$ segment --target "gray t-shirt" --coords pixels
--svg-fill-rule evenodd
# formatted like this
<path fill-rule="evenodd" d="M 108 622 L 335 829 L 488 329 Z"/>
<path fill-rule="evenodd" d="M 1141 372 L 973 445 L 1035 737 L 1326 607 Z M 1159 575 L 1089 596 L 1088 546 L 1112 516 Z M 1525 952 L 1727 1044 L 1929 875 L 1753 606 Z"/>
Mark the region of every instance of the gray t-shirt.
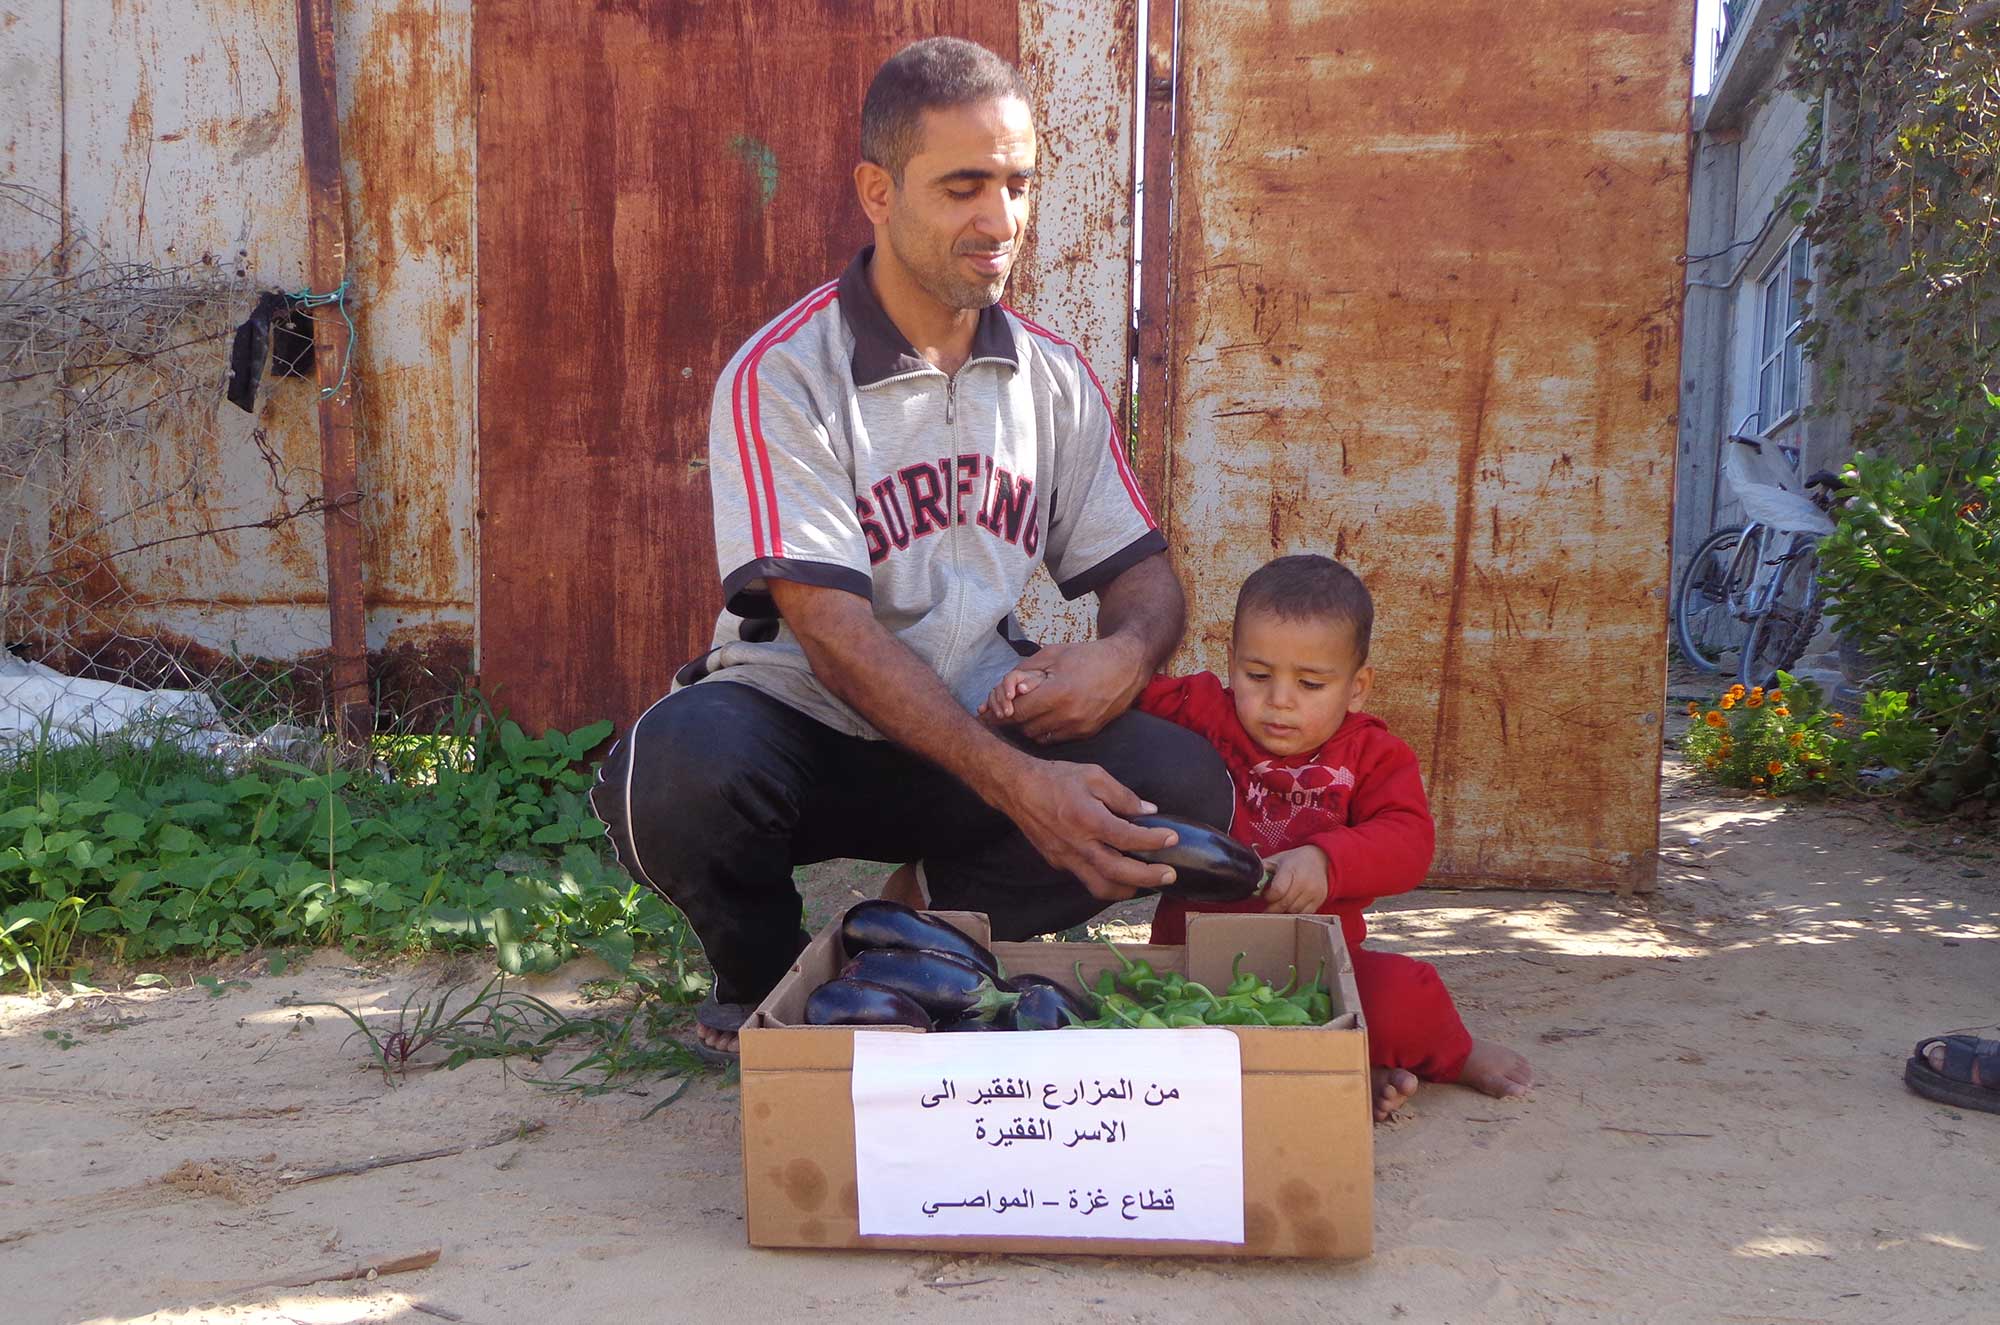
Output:
<path fill-rule="evenodd" d="M 873 739 L 880 734 L 817 681 L 796 639 L 777 616 L 765 583 L 778 578 L 843 589 L 870 599 L 877 619 L 931 666 L 962 705 L 972 710 L 1031 645 L 1020 639 L 1012 615 L 1036 565 L 1046 560 L 1061 591 L 1070 599 L 1094 591 L 1165 546 L 1130 468 L 1104 391 L 1075 345 L 1000 306 L 982 311 L 969 359 L 952 377 L 919 356 L 882 309 L 866 278 L 872 249 L 862 249 L 840 278 L 815 290 L 756 333 L 730 361 L 717 384 L 711 414 L 709 466 L 716 544 L 726 603 L 710 653 L 683 668 L 677 684 L 726 681 L 751 685 L 838 730 Z"/>

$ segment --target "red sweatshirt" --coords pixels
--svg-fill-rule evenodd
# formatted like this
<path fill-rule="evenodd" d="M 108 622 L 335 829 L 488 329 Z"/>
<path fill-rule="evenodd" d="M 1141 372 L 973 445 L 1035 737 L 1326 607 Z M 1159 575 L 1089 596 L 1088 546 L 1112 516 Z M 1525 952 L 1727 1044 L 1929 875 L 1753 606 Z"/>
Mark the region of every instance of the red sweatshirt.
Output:
<path fill-rule="evenodd" d="M 1231 693 L 1214 674 L 1205 672 L 1186 677 L 1156 677 L 1139 696 L 1138 708 L 1196 732 L 1219 751 L 1231 775 L 1238 798 L 1229 834 L 1266 857 L 1307 844 L 1322 848 L 1329 860 L 1329 892 L 1319 914 L 1339 916 L 1346 942 L 1357 945 L 1367 932 L 1361 911 L 1374 899 L 1414 889 L 1426 875 L 1434 854 L 1434 831 L 1415 753 L 1372 714 L 1351 711 L 1333 736 L 1316 751 L 1289 757 L 1272 757 L 1255 744 L 1236 715 Z M 1266 904 L 1258 897 L 1235 903 L 1186 903 L 1166 896 L 1155 914 L 1152 943 L 1183 944 L 1188 910 L 1261 912 Z"/>

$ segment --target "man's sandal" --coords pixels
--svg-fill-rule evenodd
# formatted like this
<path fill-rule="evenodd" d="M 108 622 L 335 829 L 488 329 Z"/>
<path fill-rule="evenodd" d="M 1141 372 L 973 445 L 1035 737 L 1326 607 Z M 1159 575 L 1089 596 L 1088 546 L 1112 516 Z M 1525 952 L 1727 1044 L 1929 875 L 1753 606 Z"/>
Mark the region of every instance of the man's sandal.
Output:
<path fill-rule="evenodd" d="M 2000 1114 L 2000 1040 L 1984 1039 L 1969 1034 L 1951 1034 L 1931 1037 L 1919 1042 L 1905 1066 L 1904 1080 L 1911 1090 L 1934 1101 L 1969 1109 Z M 1929 1051 L 1941 1046 L 1945 1052 L 1942 1069 L 1931 1067 Z"/>
<path fill-rule="evenodd" d="M 736 1003 L 722 1003 L 711 993 L 698 1005 L 695 1015 L 698 1024 L 706 1029 L 729 1034 L 737 1033 L 754 1010 L 753 1005 Z M 686 1042 L 689 1048 L 704 1061 L 717 1065 L 728 1065 L 738 1061 L 738 1054 L 713 1048 L 696 1037 Z"/>

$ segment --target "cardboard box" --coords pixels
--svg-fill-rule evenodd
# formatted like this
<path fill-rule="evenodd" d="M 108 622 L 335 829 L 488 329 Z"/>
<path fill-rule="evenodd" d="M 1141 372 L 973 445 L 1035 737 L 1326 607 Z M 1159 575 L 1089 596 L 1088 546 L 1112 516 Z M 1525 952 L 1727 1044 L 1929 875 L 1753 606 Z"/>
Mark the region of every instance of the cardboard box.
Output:
<path fill-rule="evenodd" d="M 851 1081 L 854 1035 L 923 1034 L 900 1029 L 804 1026 L 804 1000 L 845 962 L 836 924 L 820 934 L 746 1023 L 741 1035 L 741 1104 L 747 1233 L 752 1246 L 1147 1255 L 1354 1258 L 1372 1251 L 1372 1114 L 1366 1035 L 1350 960 L 1335 919 L 1319 917 L 1198 914 L 1191 917 L 1187 947 L 1131 946 L 1121 950 L 1216 988 L 1227 984 L 1235 954 L 1247 953 L 1243 968 L 1280 984 L 1294 964 L 1307 980 L 1324 958 L 1336 1016 L 1324 1027 L 1233 1027 L 1241 1052 L 1245 1239 L 1243 1243 L 1000 1236 L 864 1237 L 859 1231 Z M 1105 945 L 1031 942 L 990 944 L 1006 972 L 1045 974 L 1073 987 L 1078 961 L 1088 981 L 1117 961 Z M 983 914 L 933 913 L 983 943 L 991 932 Z M 1162 1060 L 1174 1054 L 1175 1030 L 1158 1030 Z M 1071 1029 L 1048 1034 L 1091 1036 L 1091 1029 Z"/>

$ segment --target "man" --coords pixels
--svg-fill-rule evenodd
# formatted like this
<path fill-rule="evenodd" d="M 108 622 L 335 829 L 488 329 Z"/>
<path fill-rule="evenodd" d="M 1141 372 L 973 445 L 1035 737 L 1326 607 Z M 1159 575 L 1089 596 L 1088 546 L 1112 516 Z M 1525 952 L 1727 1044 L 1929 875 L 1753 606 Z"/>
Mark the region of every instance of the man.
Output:
<path fill-rule="evenodd" d="M 697 1016 L 703 1045 L 733 1051 L 736 1028 L 804 946 L 793 866 L 832 857 L 914 862 L 931 905 L 987 912 L 1003 940 L 1064 928 L 1173 875 L 1121 853 L 1174 841 L 1121 818 L 1154 809 L 1226 824 L 1232 805 L 1229 777 L 1206 743 L 1177 727 L 1126 709 L 1180 639 L 1185 606 L 1159 534 L 1128 469 L 1105 396 L 1074 346 L 997 305 L 1027 224 L 1037 145 L 1030 110 L 1011 67 L 972 43 L 939 37 L 907 48 L 881 67 L 866 96 L 856 188 L 876 238 L 847 268 L 756 333 L 724 370 L 713 400 L 709 475 L 726 607 L 710 654 L 690 664 L 612 753 L 591 798 L 625 867 L 676 902 L 702 938 L 718 982 Z M 1011 614 L 1035 566 L 1045 559 L 1065 595 L 1097 594 L 1099 639 L 1039 652 L 1048 681 L 1022 705 L 1004 738 L 971 712 L 1025 651 Z"/>

